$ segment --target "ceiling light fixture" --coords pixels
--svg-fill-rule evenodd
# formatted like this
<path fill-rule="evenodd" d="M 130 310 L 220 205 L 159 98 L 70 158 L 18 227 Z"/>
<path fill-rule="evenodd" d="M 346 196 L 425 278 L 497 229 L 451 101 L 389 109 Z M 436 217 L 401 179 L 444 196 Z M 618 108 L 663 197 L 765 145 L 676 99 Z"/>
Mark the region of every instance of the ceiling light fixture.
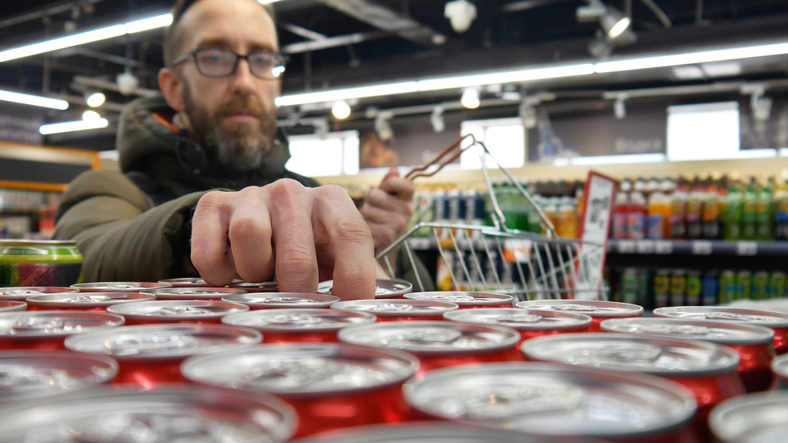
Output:
<path fill-rule="evenodd" d="M 588 0 L 588 5 L 577 7 L 576 14 L 577 21 L 585 23 L 588 22 L 599 21 L 600 25 L 604 31 L 607 38 L 613 40 L 619 38 L 631 25 L 631 19 L 612 6 L 605 5 L 601 0 Z"/>
<path fill-rule="evenodd" d="M 101 92 L 94 92 L 96 93 L 86 94 L 86 103 L 89 107 L 94 108 L 100 107 L 102 105 L 106 102 L 106 95 Z"/>
<path fill-rule="evenodd" d="M 66 110 L 69 106 L 68 102 L 64 100 L 56 99 L 8 91 L 0 90 L 0 101 L 12 102 L 13 103 L 28 105 L 60 110 Z"/>
<path fill-rule="evenodd" d="M 334 117 L 340 120 L 346 119 L 351 113 L 351 109 L 346 101 L 337 101 L 332 108 L 332 113 Z"/>
<path fill-rule="evenodd" d="M 461 103 L 465 108 L 470 109 L 477 109 L 480 105 L 480 100 L 479 91 L 474 88 L 467 88 L 463 93 L 461 97 Z"/>
<path fill-rule="evenodd" d="M 446 127 L 445 123 L 444 114 L 445 110 L 444 107 L 439 105 L 434 108 L 431 114 L 430 119 L 431 124 L 433 129 L 435 133 L 440 133 L 444 132 Z"/>
<path fill-rule="evenodd" d="M 104 118 L 101 118 L 97 120 L 83 120 L 51 124 L 43 125 L 39 128 L 39 132 L 43 135 L 57 134 L 59 133 L 72 132 L 95 129 L 99 129 L 108 127 L 108 120 Z"/>
<path fill-rule="evenodd" d="M 465 33 L 470 27 L 472 22 L 477 16 L 477 10 L 474 4 L 466 0 L 453 0 L 446 3 L 444 10 L 444 16 L 449 19 L 453 30 L 458 33 Z"/>
<path fill-rule="evenodd" d="M 100 114 L 98 112 L 91 110 L 85 110 L 82 115 L 82 119 L 85 121 L 93 121 L 100 120 L 101 118 Z"/>

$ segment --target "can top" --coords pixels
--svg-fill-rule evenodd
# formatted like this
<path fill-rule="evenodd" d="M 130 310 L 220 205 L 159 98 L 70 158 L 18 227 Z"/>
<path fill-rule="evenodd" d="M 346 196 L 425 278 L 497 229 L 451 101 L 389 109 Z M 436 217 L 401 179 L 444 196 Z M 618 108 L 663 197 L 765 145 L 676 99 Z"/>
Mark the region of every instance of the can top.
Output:
<path fill-rule="evenodd" d="M 240 288 L 216 287 L 181 287 L 179 288 L 169 288 L 147 289 L 143 290 L 144 293 L 154 294 L 160 300 L 198 300 L 215 299 L 236 294 L 242 294 L 248 292 L 244 289 Z"/>
<path fill-rule="evenodd" d="M 0 353 L 0 403 L 19 400 L 28 400 L 32 397 L 87 387 L 106 382 L 114 378 L 118 371 L 118 366 L 115 360 L 106 356 L 83 354 L 67 351 L 22 351 Z"/>
<path fill-rule="evenodd" d="M 322 309 L 268 309 L 230 315 L 223 318 L 222 322 L 226 324 L 249 327 L 265 332 L 283 332 L 301 334 L 336 331 L 349 326 L 376 322 L 376 316 L 365 312 Z"/>
<path fill-rule="evenodd" d="M 44 247 L 52 246 L 69 247 L 75 247 L 77 246 L 75 241 L 67 240 L 40 240 L 18 239 L 0 239 L 0 247 L 13 246 L 22 246 L 29 247 L 33 246 Z"/>
<path fill-rule="evenodd" d="M 370 312 L 379 317 L 429 317 L 440 316 L 448 312 L 457 310 L 459 306 L 453 303 L 405 299 L 376 299 L 372 300 L 357 300 L 345 301 L 334 303 L 331 307 L 334 309 L 339 309 Z"/>
<path fill-rule="evenodd" d="M 62 287 L 4 287 L 0 289 L 0 299 L 5 300 L 26 300 L 28 296 L 39 295 L 55 293 L 76 293 L 77 289 Z"/>
<path fill-rule="evenodd" d="M 628 334 L 595 333 L 589 334 L 580 333 L 548 336 L 533 338 L 523 343 L 522 351 L 529 360 L 534 360 L 621 371 L 642 372 L 671 377 L 702 376 L 734 372 L 739 363 L 739 355 L 731 349 L 715 344 L 701 341 Z"/>
<path fill-rule="evenodd" d="M 98 282 L 96 283 L 83 283 L 71 285 L 71 288 L 79 290 L 81 292 L 138 292 L 147 289 L 153 289 L 166 288 L 171 287 L 167 284 L 147 282 Z"/>
<path fill-rule="evenodd" d="M 104 307 L 110 306 L 116 304 L 155 300 L 155 295 L 133 292 L 102 292 L 80 293 L 60 293 L 30 296 L 26 300 L 32 306 L 48 307 L 68 309 L 69 308 L 81 308 Z"/>
<path fill-rule="evenodd" d="M 401 349 L 418 355 L 470 353 L 485 353 L 512 348 L 519 342 L 520 334 L 515 330 L 498 326 L 438 321 L 415 321 L 411 322 L 399 322 L 379 323 L 348 328 L 339 332 L 338 337 L 343 342 L 361 345 Z"/>
<path fill-rule="evenodd" d="M 404 397 L 414 407 L 433 416 L 485 426 L 523 431 L 533 434 L 572 437 L 627 438 L 671 432 L 686 425 L 693 418 L 696 408 L 696 401 L 691 391 L 675 382 L 644 374 L 628 374 L 544 363 L 492 363 L 478 366 L 440 369 L 429 372 L 422 380 L 412 379 L 403 386 Z"/>
<path fill-rule="evenodd" d="M 25 311 L 27 308 L 27 303 L 22 301 L 6 300 L 0 300 L 0 312 L 21 311 Z"/>
<path fill-rule="evenodd" d="M 179 388 L 171 387 L 146 391 L 99 388 L 70 393 L 1 408 L 3 419 L 0 423 L 0 434 L 9 442 L 38 441 L 77 441 L 106 442 L 113 441 L 158 443 L 195 441 L 204 442 L 237 441 L 261 443 L 280 443 L 287 440 L 296 430 L 296 412 L 284 402 L 261 392 L 252 398 L 241 393 L 221 392 L 193 386 Z"/>
<path fill-rule="evenodd" d="M 278 282 L 266 282 L 254 283 L 250 282 L 238 281 L 230 284 L 229 287 L 245 289 L 250 292 L 278 292 Z"/>
<path fill-rule="evenodd" d="M 114 314 L 95 312 L 69 311 L 54 311 L 27 311 L 0 313 L 0 336 L 8 338 L 14 337 L 22 339 L 27 338 L 31 339 L 47 337 L 62 337 L 83 332 L 90 329 L 113 327 L 123 325 L 125 321 L 123 317 Z"/>
<path fill-rule="evenodd" d="M 171 321 L 217 319 L 229 314 L 244 312 L 249 310 L 248 306 L 236 303 L 205 300 L 156 300 L 133 303 L 128 303 L 111 306 L 106 311 L 134 319 L 154 319 L 158 321 Z"/>
<path fill-rule="evenodd" d="M 616 319 L 603 321 L 600 325 L 601 330 L 607 332 L 618 332 L 655 335 L 667 337 L 704 340 L 719 344 L 740 345 L 748 345 L 771 344 L 774 336 L 774 331 L 764 327 L 715 321 L 661 318 L 630 318 L 628 319 Z"/>
<path fill-rule="evenodd" d="M 752 394 L 732 398 L 723 402 L 713 409 L 709 418 L 709 424 L 714 434 L 723 442 L 752 443 L 773 443 L 784 442 L 788 431 L 788 391 L 783 390 Z"/>
<path fill-rule="evenodd" d="M 408 294 L 404 297 L 409 299 L 433 301 L 443 301 L 457 304 L 459 307 L 495 305 L 507 304 L 511 305 L 513 302 L 513 296 L 504 294 L 476 292 L 467 292 L 447 291 L 445 292 L 419 292 Z"/>
<path fill-rule="evenodd" d="M 165 284 L 170 286 L 174 288 L 183 287 L 212 287 L 213 285 L 208 284 L 204 279 L 200 278 L 191 278 L 188 277 L 184 278 L 175 278 L 159 280 L 158 283 Z"/>
<path fill-rule="evenodd" d="M 788 354 L 784 354 L 776 357 L 772 360 L 771 365 L 772 371 L 780 377 L 784 379 L 788 380 Z"/>
<path fill-rule="evenodd" d="M 538 310 L 518 308 L 481 308 L 483 309 L 461 310 L 444 314 L 445 319 L 453 321 L 488 324 L 492 324 L 509 327 L 521 331 L 542 331 L 565 330 L 575 330 L 589 327 L 592 321 L 591 317 L 587 315 L 560 311 Z"/>
<path fill-rule="evenodd" d="M 269 308 L 322 308 L 327 307 L 336 302 L 339 301 L 339 297 L 331 295 L 303 293 L 255 293 L 227 295 L 221 300 L 245 304 L 254 307 L 261 306 Z"/>
<path fill-rule="evenodd" d="M 262 341 L 262 334 L 252 329 L 220 325 L 182 324 L 128 326 L 107 331 L 78 334 L 68 338 L 65 343 L 66 348 L 76 351 L 110 355 L 119 361 L 132 360 L 162 360 L 185 357 L 197 354 L 219 352 L 256 344 Z"/>
<path fill-rule="evenodd" d="M 654 310 L 654 317 L 668 317 L 701 320 L 712 320 L 764 326 L 775 328 L 788 328 L 788 314 L 774 311 L 734 308 L 730 307 L 684 306 L 679 307 L 673 307 L 659 308 Z"/>
<path fill-rule="evenodd" d="M 376 279 L 375 299 L 382 299 L 399 297 L 412 292 L 413 288 L 412 284 L 406 280 L 392 279 L 388 280 Z M 333 280 L 319 282 L 317 292 L 324 294 L 332 294 L 333 286 Z"/>
<path fill-rule="evenodd" d="M 548 443 L 554 441 L 539 437 L 503 430 L 478 428 L 456 423 L 430 422 L 410 422 L 406 423 L 360 426 L 323 432 L 318 436 L 296 440 L 292 443 L 410 443 L 414 442 L 425 443 L 445 443 L 449 442 L 464 443 L 477 443 L 481 442 L 500 443 Z M 562 439 L 560 443 L 573 443 Z M 585 438 L 581 442 L 590 443 Z"/>
<path fill-rule="evenodd" d="M 260 391 L 280 395 L 306 396 L 339 394 L 383 387 L 402 382 L 414 374 L 419 364 L 415 357 L 404 352 L 385 349 L 375 349 L 343 344 L 314 343 L 316 344 L 268 345 L 256 346 L 228 353 L 193 357 L 183 363 L 181 370 L 186 378 L 195 382 L 247 391 Z"/>
<path fill-rule="evenodd" d="M 550 299 L 548 300 L 535 300 L 518 302 L 515 307 L 545 310 L 553 310 L 586 314 L 594 318 L 635 317 L 643 316 L 643 308 L 638 305 L 626 303 L 595 300 L 568 300 Z"/>

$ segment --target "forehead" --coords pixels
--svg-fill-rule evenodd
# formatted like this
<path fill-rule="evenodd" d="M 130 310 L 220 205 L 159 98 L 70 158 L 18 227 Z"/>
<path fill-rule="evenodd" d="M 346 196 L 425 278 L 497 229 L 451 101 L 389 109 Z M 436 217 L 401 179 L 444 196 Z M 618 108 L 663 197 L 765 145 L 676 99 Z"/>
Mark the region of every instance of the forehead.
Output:
<path fill-rule="evenodd" d="M 243 51 L 253 48 L 260 48 L 277 49 L 278 45 L 275 27 L 272 19 L 259 3 L 254 0 L 203 0 L 196 3 L 186 11 L 178 25 L 183 36 L 183 41 L 187 49 L 193 49 L 208 42 L 213 43 L 221 42 L 222 44 L 238 51 Z"/>

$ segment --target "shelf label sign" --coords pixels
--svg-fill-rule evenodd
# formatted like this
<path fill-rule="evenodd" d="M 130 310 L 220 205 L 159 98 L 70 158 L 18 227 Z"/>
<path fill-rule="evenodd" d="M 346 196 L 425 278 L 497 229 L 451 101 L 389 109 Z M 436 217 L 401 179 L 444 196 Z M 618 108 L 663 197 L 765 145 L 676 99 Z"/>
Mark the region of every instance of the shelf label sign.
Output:
<path fill-rule="evenodd" d="M 691 250 L 693 255 L 712 255 L 712 243 L 709 241 L 702 241 L 704 240 L 698 241 L 697 240 L 692 242 Z"/>
<path fill-rule="evenodd" d="M 611 178 L 590 170 L 586 183 L 584 195 L 583 212 L 579 228 L 579 238 L 581 242 L 578 249 L 578 259 L 576 263 L 577 277 L 575 299 L 602 299 L 603 274 L 616 190 L 616 181 Z"/>

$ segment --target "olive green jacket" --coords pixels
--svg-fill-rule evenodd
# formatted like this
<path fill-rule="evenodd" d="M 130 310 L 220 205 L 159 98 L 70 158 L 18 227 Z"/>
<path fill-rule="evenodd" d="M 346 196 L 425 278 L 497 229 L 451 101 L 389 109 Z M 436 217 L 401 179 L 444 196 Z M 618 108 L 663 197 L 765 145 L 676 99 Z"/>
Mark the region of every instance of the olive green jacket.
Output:
<path fill-rule="evenodd" d="M 166 121 L 174 113 L 160 96 L 135 100 L 127 106 L 120 118 L 117 142 L 121 172 L 102 170 L 85 172 L 72 181 L 58 210 L 55 239 L 68 239 L 76 241 L 84 259 L 83 274 L 84 281 L 149 281 L 184 276 L 184 262 L 189 250 L 189 224 L 193 210 L 202 194 L 214 189 L 239 190 L 248 186 L 264 186 L 282 178 L 292 178 L 309 187 L 318 186 L 317 182 L 289 171 L 284 167 L 290 156 L 285 137 L 280 137 L 272 151 L 259 169 L 241 172 L 225 170 L 209 158 L 199 145 L 184 134 L 177 133 Z M 132 180 L 128 177 L 139 177 L 141 172 L 146 181 Z"/>

